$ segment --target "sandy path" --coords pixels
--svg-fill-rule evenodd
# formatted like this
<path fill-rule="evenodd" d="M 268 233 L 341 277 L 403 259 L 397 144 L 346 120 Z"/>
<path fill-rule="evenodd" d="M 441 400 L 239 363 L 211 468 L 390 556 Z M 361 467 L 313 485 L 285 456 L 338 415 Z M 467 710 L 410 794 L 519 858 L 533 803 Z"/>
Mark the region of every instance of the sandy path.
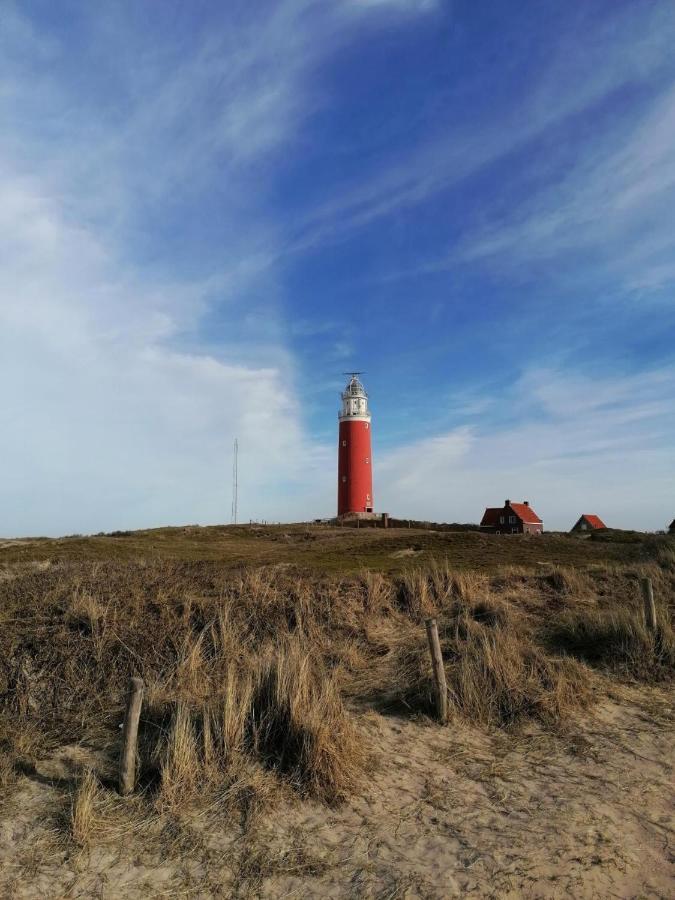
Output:
<path fill-rule="evenodd" d="M 217 821 L 200 819 L 158 852 L 137 833 L 135 849 L 129 832 L 90 853 L 76 853 L 56 837 L 64 807 L 64 785 L 44 783 L 60 769 L 46 763 L 41 778 L 23 777 L 8 807 L 0 815 L 1 897 L 124 897 L 185 896 L 409 898 L 482 897 L 664 898 L 675 896 L 675 827 L 673 698 L 664 691 L 630 690 L 622 700 L 605 703 L 563 735 L 552 736 L 531 728 L 529 733 L 488 735 L 473 729 L 437 726 L 370 714 L 363 719 L 364 730 L 381 755 L 380 764 L 359 797 L 335 811 L 308 802 L 279 809 L 246 835 Z"/>

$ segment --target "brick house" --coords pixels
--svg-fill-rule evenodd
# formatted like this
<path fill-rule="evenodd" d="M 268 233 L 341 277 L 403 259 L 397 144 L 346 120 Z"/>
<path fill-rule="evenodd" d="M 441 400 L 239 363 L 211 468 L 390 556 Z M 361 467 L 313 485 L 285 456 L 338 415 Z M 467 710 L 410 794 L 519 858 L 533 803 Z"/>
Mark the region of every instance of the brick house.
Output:
<path fill-rule="evenodd" d="M 481 531 L 496 534 L 520 534 L 525 533 L 538 534 L 543 532 L 543 521 L 530 506 L 528 500 L 521 503 L 512 503 L 508 498 L 502 508 L 487 508 L 480 524 Z"/>
<path fill-rule="evenodd" d="M 579 519 L 572 528 L 570 532 L 586 532 L 600 529 L 604 529 L 607 527 L 601 519 L 597 515 L 589 514 L 582 514 Z"/>

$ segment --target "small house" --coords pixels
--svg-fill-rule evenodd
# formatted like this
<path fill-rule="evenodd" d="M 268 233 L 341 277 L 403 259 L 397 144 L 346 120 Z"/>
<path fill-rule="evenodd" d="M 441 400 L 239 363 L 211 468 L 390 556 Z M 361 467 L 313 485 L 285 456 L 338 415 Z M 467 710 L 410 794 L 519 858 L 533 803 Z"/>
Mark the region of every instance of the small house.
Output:
<path fill-rule="evenodd" d="M 513 503 L 507 499 L 502 508 L 487 508 L 480 524 L 480 530 L 488 533 L 499 534 L 521 534 L 526 533 L 537 534 L 543 532 L 543 521 L 530 506 L 529 501 L 525 501 L 521 503 Z"/>
<path fill-rule="evenodd" d="M 572 528 L 571 532 L 575 533 L 580 532 L 589 532 L 600 529 L 604 529 L 607 527 L 601 519 L 597 515 L 591 514 L 582 514 L 579 519 Z"/>

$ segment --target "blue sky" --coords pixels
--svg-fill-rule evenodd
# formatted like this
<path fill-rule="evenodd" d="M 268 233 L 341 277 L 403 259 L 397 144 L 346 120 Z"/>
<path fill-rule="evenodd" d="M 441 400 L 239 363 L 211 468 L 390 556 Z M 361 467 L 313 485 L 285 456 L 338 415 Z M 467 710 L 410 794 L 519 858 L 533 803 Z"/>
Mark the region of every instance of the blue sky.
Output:
<path fill-rule="evenodd" d="M 661 528 L 675 516 L 675 4 L 668 0 L 473 3 L 465 0 L 283 0 L 273 3 L 170 0 L 106 4 L 1 0 L 0 9 L 0 375 L 4 389 L 0 457 L 0 535 L 55 534 L 229 519 L 231 442 L 240 439 L 240 517 L 291 521 L 334 513 L 337 406 L 344 370 L 363 369 L 373 412 L 375 505 L 400 516 L 471 522 L 503 498 L 529 499 L 550 528 L 568 528 L 581 512 L 595 512 L 616 527 Z"/>

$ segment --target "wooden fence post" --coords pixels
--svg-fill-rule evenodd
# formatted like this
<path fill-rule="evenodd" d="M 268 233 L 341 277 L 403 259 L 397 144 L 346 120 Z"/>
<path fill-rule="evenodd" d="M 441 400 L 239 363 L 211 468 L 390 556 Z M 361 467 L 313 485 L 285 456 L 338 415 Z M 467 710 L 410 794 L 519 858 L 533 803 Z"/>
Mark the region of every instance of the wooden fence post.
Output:
<path fill-rule="evenodd" d="M 652 632 L 656 632 L 657 628 L 656 610 L 652 582 L 651 578 L 645 577 L 640 580 L 643 598 L 645 619 L 647 629 Z"/>
<path fill-rule="evenodd" d="M 431 657 L 436 694 L 437 712 L 439 721 L 444 725 L 447 721 L 448 714 L 447 695 L 447 688 L 444 668 L 438 632 L 437 622 L 433 617 L 425 620 L 427 635 Z"/>
<path fill-rule="evenodd" d="M 138 727 L 141 711 L 144 685 L 142 679 L 138 677 L 131 677 L 129 684 L 129 690 L 122 734 L 122 748 L 120 757 L 119 776 L 119 792 L 123 797 L 133 792 L 135 785 Z"/>

